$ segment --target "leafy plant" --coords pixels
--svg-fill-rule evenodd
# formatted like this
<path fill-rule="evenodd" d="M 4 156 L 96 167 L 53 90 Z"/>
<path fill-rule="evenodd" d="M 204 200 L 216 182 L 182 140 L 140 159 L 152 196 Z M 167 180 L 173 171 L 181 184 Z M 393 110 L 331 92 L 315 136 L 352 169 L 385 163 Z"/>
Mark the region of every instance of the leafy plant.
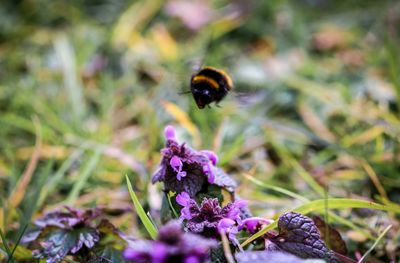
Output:
<path fill-rule="evenodd" d="M 62 261 L 67 256 L 71 256 L 76 260 L 87 261 L 104 258 L 102 259 L 118 258 L 122 260 L 120 249 L 128 239 L 111 223 L 106 219 L 102 218 L 102 210 L 97 208 L 81 210 L 66 206 L 64 209 L 50 212 L 43 217 L 34 222 L 36 227 L 23 237 L 22 243 L 29 243 L 33 247 L 39 247 L 34 252 L 34 257 L 46 259 L 46 263 L 53 263 Z"/>

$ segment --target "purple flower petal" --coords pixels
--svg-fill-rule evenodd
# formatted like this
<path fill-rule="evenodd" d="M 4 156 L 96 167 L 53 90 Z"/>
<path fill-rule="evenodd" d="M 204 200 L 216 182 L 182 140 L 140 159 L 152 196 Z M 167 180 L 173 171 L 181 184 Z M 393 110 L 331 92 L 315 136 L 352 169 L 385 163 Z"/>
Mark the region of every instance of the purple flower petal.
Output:
<path fill-rule="evenodd" d="M 224 218 L 220 220 L 217 227 L 219 233 L 228 233 L 230 229 L 234 226 L 236 222 L 233 220 L 229 218 Z"/>
<path fill-rule="evenodd" d="M 175 172 L 180 172 L 182 168 L 183 164 L 180 158 L 179 157 L 174 155 L 171 159 L 170 162 L 171 167 L 173 168 Z"/>
<path fill-rule="evenodd" d="M 184 207 L 186 208 L 181 209 L 181 214 L 180 218 L 183 219 L 189 220 L 193 218 L 192 213 L 191 215 L 190 208 L 188 207 Z"/>
<path fill-rule="evenodd" d="M 253 234 L 259 230 L 258 228 L 261 228 L 262 225 L 268 225 L 272 223 L 274 221 L 270 219 L 266 219 L 258 217 L 250 217 L 252 218 L 247 218 L 243 220 L 241 224 L 239 226 L 239 230 L 245 228 L 252 234 Z"/>
<path fill-rule="evenodd" d="M 167 125 L 164 130 L 164 134 L 167 140 L 175 140 L 175 130 L 173 126 L 169 125 Z"/>
<path fill-rule="evenodd" d="M 177 180 L 180 181 L 181 181 L 182 177 L 185 177 L 187 175 L 185 171 L 181 171 L 183 172 L 178 172 L 177 176 Z"/>
<path fill-rule="evenodd" d="M 248 205 L 248 201 L 246 200 L 238 200 L 234 202 L 235 207 L 239 208 L 243 208 L 247 206 Z"/>
<path fill-rule="evenodd" d="M 229 218 L 233 220 L 237 220 L 239 221 L 242 219 L 240 218 L 241 210 L 239 209 L 246 207 L 248 202 L 245 200 L 237 200 L 239 201 L 235 201 L 232 205 L 232 208 L 228 211 L 227 216 L 227 218 Z"/>
<path fill-rule="evenodd" d="M 176 196 L 176 202 L 182 206 L 184 206 L 185 207 L 190 205 L 190 201 L 191 199 L 188 193 L 186 192 L 182 192 Z"/>
<path fill-rule="evenodd" d="M 184 263 L 200 263 L 200 261 L 198 257 L 199 256 L 192 255 L 190 255 L 184 259 Z"/>
<path fill-rule="evenodd" d="M 152 259 L 152 263 L 163 263 L 167 257 L 168 251 L 166 247 L 163 243 L 155 243 L 153 247 Z"/>
<path fill-rule="evenodd" d="M 144 253 L 139 252 L 132 248 L 128 247 L 123 252 L 123 256 L 126 260 L 135 261 L 142 260 L 144 259 L 143 254 Z"/>
<path fill-rule="evenodd" d="M 170 164 L 174 171 L 178 173 L 177 174 L 176 177 L 178 181 L 181 181 L 182 177 L 184 177 L 188 174 L 184 171 L 182 171 L 183 164 L 180 158 L 179 157 L 174 155 L 171 159 L 170 162 Z"/>
<path fill-rule="evenodd" d="M 204 165 L 203 166 L 203 172 L 207 175 L 208 181 L 211 184 L 213 184 L 215 180 L 215 175 L 212 170 L 212 168 L 211 168 L 209 163 L 208 163 Z"/>
<path fill-rule="evenodd" d="M 200 152 L 204 154 L 205 154 L 215 167 L 216 163 L 217 165 L 218 160 L 218 156 L 213 152 L 209 150 L 204 150 Z"/>

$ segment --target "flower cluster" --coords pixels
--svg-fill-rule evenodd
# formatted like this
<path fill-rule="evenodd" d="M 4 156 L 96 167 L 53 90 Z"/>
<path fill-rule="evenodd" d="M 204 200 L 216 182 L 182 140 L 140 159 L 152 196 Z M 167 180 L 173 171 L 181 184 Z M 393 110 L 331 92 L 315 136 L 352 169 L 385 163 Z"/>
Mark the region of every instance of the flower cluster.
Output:
<path fill-rule="evenodd" d="M 139 240 L 132 242 L 130 246 L 124 250 L 123 255 L 126 260 L 134 262 L 143 263 L 149 262 L 154 263 L 180 262 L 187 263 L 196 263 L 203 262 L 209 258 L 209 250 L 212 248 L 217 246 L 217 242 L 211 239 L 208 239 L 195 234 L 184 232 L 181 227 L 181 223 L 178 221 L 171 221 L 160 229 L 157 239 L 153 241 Z"/>
<path fill-rule="evenodd" d="M 196 151 L 191 149 L 184 144 L 179 144 L 176 139 L 175 134 L 175 129 L 171 126 L 167 126 L 164 132 L 166 139 L 166 147 L 160 151 L 163 156 L 158 170 L 153 176 L 152 183 L 163 182 L 166 190 L 175 192 L 177 193 L 186 192 L 192 197 L 193 197 L 208 185 L 216 185 L 224 188 L 233 193 L 237 183 L 220 169 L 216 167 L 219 158 L 211 151 L 206 150 L 200 151 Z"/>
<path fill-rule="evenodd" d="M 242 221 L 240 209 L 246 206 L 246 201 L 241 200 L 228 204 L 222 208 L 217 198 L 204 198 L 200 205 L 185 192 L 181 193 L 176 196 L 176 202 L 182 206 L 180 218 L 186 221 L 186 227 L 190 232 L 199 233 L 211 237 L 218 237 L 220 233 L 226 233 L 232 242 L 237 243 L 235 235 L 238 231 L 237 226 L 241 224 Z"/>

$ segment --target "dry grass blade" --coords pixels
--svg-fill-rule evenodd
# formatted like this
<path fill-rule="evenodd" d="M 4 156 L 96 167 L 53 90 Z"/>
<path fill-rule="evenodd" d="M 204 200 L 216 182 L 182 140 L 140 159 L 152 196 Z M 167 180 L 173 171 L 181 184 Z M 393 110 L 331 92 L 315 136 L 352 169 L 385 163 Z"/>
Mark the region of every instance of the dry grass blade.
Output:
<path fill-rule="evenodd" d="M 232 253 L 230 249 L 229 241 L 225 233 L 221 233 L 221 237 L 223 249 L 225 257 L 228 263 L 234 263 L 235 261 L 233 257 Z"/>
<path fill-rule="evenodd" d="M 28 185 L 31 180 L 39 159 L 42 145 L 42 140 L 41 127 L 38 119 L 33 117 L 34 126 L 35 124 L 36 136 L 35 149 L 27 166 L 23 174 L 16 185 L 15 189 L 10 196 L 8 200 L 8 204 L 10 205 L 10 208 L 14 208 L 18 206 L 23 199 Z"/>
<path fill-rule="evenodd" d="M 389 225 L 379 236 L 378 238 L 371 247 L 362 257 L 357 263 L 362 263 L 363 261 L 373 250 L 386 234 L 390 229 L 392 226 L 393 225 Z"/>
<path fill-rule="evenodd" d="M 0 209 L 0 231 L 4 231 L 4 209 L 2 206 Z"/>
<path fill-rule="evenodd" d="M 389 199 L 386 192 L 377 175 L 373 169 L 365 160 L 362 160 L 360 161 L 362 166 L 370 178 L 374 185 L 377 189 L 379 193 L 382 197 L 383 202 L 387 203 L 389 200 Z"/>

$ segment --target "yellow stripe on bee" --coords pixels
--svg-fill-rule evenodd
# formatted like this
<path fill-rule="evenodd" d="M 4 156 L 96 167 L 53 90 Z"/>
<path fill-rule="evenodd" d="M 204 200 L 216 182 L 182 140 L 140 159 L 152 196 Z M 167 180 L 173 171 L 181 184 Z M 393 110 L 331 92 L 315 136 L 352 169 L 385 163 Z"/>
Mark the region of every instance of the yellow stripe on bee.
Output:
<path fill-rule="evenodd" d="M 219 89 L 219 86 L 217 82 L 211 78 L 204 76 L 200 75 L 193 77 L 193 82 L 195 83 L 206 82 L 215 89 Z"/>
<path fill-rule="evenodd" d="M 217 72 L 223 76 L 226 80 L 228 87 L 226 87 L 230 90 L 233 86 L 233 82 L 229 75 L 224 71 L 220 69 L 215 68 L 210 66 L 207 66 L 202 68 L 203 70 L 206 69 L 207 69 Z"/>

